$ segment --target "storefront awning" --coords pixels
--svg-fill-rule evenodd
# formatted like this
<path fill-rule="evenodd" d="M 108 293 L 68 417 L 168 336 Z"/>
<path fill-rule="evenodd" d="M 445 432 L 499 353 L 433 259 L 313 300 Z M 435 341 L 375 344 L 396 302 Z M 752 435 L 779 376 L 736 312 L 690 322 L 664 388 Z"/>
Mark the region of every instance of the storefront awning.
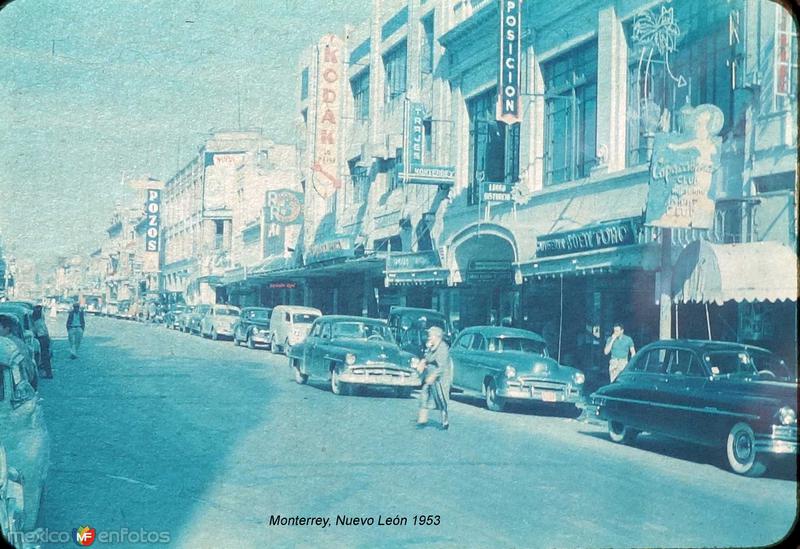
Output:
<path fill-rule="evenodd" d="M 520 270 L 524 278 L 537 277 L 550 277 L 562 275 L 580 275 L 621 270 L 638 269 L 653 271 L 659 269 L 659 249 L 655 243 L 647 243 L 575 253 L 549 258 L 540 259 L 520 264 Z"/>
<path fill-rule="evenodd" d="M 793 250 L 776 242 L 758 242 L 738 244 L 712 244 L 706 241 L 693 241 L 682 251 L 675 264 L 673 271 L 673 294 L 676 301 L 722 304 L 731 300 L 738 302 L 797 300 L 797 256 Z"/>
<path fill-rule="evenodd" d="M 295 266 L 294 258 L 282 256 L 269 256 L 251 269 L 248 269 L 247 276 L 248 278 L 262 276 L 277 271 L 289 269 Z"/>

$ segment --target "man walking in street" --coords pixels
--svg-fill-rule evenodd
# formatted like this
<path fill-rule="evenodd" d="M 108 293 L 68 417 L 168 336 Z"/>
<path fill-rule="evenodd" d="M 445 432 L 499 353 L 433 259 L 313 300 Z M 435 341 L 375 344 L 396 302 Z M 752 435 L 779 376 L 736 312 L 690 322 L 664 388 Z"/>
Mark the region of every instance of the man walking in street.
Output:
<path fill-rule="evenodd" d="M 624 327 L 622 323 L 615 323 L 613 327 L 613 333 L 607 340 L 604 350 L 604 355 L 610 355 L 609 368 L 610 381 L 613 383 L 619 374 L 626 366 L 630 357 L 636 353 L 633 340 L 624 333 Z"/>
<path fill-rule="evenodd" d="M 52 356 L 49 332 L 43 314 L 43 307 L 40 305 L 35 305 L 32 316 L 34 335 L 40 343 L 42 377 L 49 378 L 53 378 L 51 360 Z"/>
<path fill-rule="evenodd" d="M 79 303 L 75 302 L 69 314 L 66 324 L 70 346 L 70 358 L 75 359 L 77 358 L 77 353 L 80 346 L 85 328 L 85 319 L 84 312 L 80 307 Z"/>
<path fill-rule="evenodd" d="M 422 360 L 418 363 L 417 368 L 423 379 L 417 425 L 419 429 L 427 424 L 429 408 L 433 402 L 433 407 L 441 412 L 441 429 L 446 431 L 449 427 L 447 400 L 449 396 L 451 373 L 449 350 L 447 343 L 443 341 L 443 330 L 436 326 L 429 328 L 425 354 Z"/>

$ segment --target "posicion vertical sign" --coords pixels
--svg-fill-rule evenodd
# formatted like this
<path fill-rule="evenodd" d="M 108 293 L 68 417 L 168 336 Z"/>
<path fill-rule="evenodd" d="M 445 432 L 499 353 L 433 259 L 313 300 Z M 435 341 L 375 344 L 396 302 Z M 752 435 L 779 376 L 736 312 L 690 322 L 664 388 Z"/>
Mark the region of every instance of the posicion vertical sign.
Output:
<path fill-rule="evenodd" d="M 158 189 L 147 189 L 147 199 L 145 205 L 145 214 L 147 219 L 146 223 L 145 242 L 145 252 L 158 252 L 160 247 L 160 217 L 161 191 Z"/>
<path fill-rule="evenodd" d="M 339 167 L 339 126 L 342 97 L 342 62 L 340 58 L 342 47 L 342 41 L 338 36 L 330 34 L 323 37 L 318 45 L 318 68 L 316 101 L 315 142 L 312 169 L 312 180 L 314 189 L 322 198 L 327 199 L 341 186 L 338 173 Z"/>
<path fill-rule="evenodd" d="M 520 99 L 521 23 L 521 8 L 522 0 L 500 0 L 501 7 L 500 28 L 500 64 L 498 84 L 498 98 L 496 119 L 507 124 L 513 124 L 521 121 Z"/>

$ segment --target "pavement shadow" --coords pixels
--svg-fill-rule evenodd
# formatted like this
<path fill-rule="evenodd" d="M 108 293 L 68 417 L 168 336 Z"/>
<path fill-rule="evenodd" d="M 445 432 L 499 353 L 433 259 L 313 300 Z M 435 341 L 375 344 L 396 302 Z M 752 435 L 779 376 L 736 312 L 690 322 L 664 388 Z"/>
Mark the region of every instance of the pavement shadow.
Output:
<path fill-rule="evenodd" d="M 727 471 L 724 454 L 724 449 L 715 449 L 656 434 L 646 433 L 641 433 L 631 447 L 644 451 L 698 464 L 711 465 Z M 796 481 L 797 473 L 797 461 L 796 456 L 784 456 L 776 458 L 771 456 L 767 456 L 767 470 L 763 477 L 784 480 Z M 613 445 L 617 443 L 612 442 L 606 432 L 591 431 L 582 429 L 578 431 L 584 435 L 603 440 Z"/>
<path fill-rule="evenodd" d="M 503 413 L 512 413 L 520 415 L 546 417 L 577 418 L 582 412 L 572 404 L 566 403 L 547 404 L 535 401 L 508 401 Z M 483 398 L 463 393 L 453 393 L 450 400 L 481 408 L 486 408 L 485 403 Z"/>

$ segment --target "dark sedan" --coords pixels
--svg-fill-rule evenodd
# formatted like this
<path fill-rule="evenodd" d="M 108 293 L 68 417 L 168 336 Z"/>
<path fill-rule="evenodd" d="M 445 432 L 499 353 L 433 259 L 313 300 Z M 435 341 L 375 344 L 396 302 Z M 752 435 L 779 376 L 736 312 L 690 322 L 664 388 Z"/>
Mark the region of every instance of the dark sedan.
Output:
<path fill-rule="evenodd" d="M 766 468 L 764 454 L 797 454 L 797 383 L 777 380 L 779 373 L 765 368 L 765 364 L 781 364 L 773 355 L 761 348 L 736 343 L 687 340 L 666 340 L 650 344 L 641 349 L 613 383 L 600 388 L 591 396 L 590 413 L 607 422 L 611 439 L 616 442 L 631 443 L 641 431 L 653 432 L 723 450 L 730 469 L 739 474 L 754 476 L 762 474 Z"/>
<path fill-rule="evenodd" d="M 334 394 L 349 394 L 357 387 L 393 387 L 398 396 L 408 396 L 413 388 L 420 386 L 419 374 L 412 366 L 412 361 L 416 360 L 412 354 L 402 351 L 394 341 L 385 321 L 371 318 L 332 315 L 317 318 L 304 342 L 291 347 L 289 354 L 290 366 L 294 369 L 296 382 L 305 384 L 310 376 L 328 381 Z"/>
<path fill-rule="evenodd" d="M 269 335 L 271 308 L 257 307 L 247 307 L 242 309 L 238 318 L 233 327 L 233 341 L 237 346 L 242 343 L 246 343 L 249 349 L 253 349 L 258 345 L 266 345 L 270 343 Z"/>

